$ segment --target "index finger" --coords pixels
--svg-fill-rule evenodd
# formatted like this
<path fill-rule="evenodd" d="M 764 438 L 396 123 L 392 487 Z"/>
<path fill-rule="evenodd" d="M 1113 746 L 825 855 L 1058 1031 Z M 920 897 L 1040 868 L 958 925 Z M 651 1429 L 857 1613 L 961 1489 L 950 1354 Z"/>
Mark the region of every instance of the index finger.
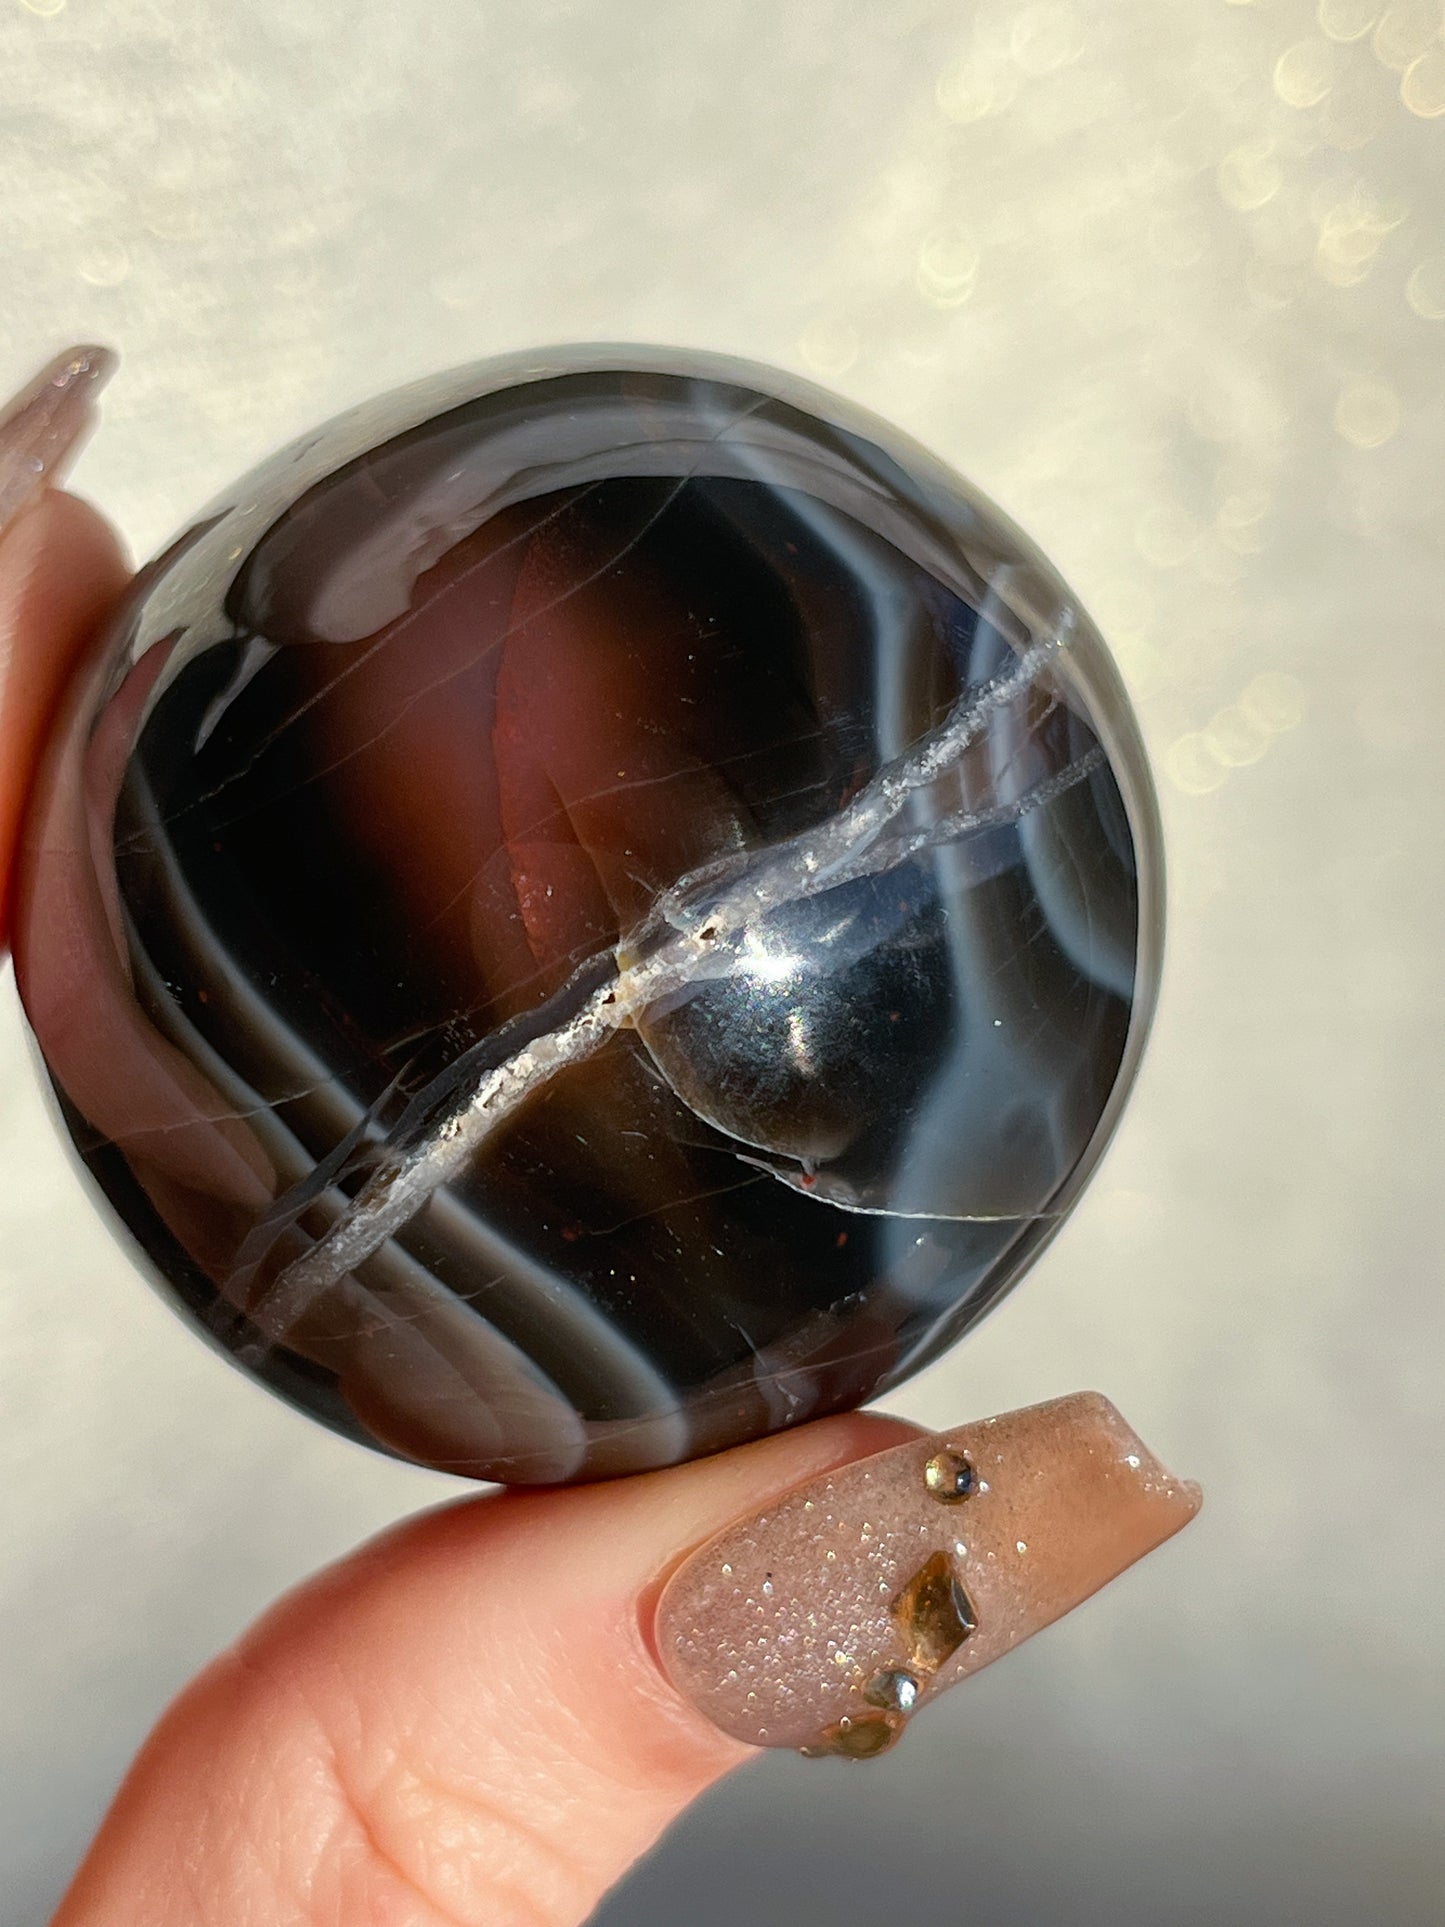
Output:
<path fill-rule="evenodd" d="M 73 669 L 127 580 L 128 570 L 116 535 L 96 511 L 55 486 L 94 422 L 94 397 L 114 361 L 104 350 L 73 349 L 58 357 L 0 414 L 0 944 L 9 938 L 15 850 L 26 799 L 49 724 Z"/>

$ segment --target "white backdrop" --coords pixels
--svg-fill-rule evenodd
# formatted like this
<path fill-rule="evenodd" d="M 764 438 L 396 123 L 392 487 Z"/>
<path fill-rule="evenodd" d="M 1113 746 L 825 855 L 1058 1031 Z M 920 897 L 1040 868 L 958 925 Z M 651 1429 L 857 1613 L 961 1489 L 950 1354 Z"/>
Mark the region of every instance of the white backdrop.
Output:
<path fill-rule="evenodd" d="M 884 1916 L 991 1927 L 1433 1924 L 1445 1919 L 1445 1671 L 1441 1665 L 1444 1308 L 1438 1247 L 1441 1080 L 1445 527 L 1445 41 L 1428 0 L 1189 0 L 830 0 L 394 1 L 0 0 L 0 375 L 8 388 L 68 340 L 102 338 L 125 357 L 76 484 L 107 506 L 142 555 L 273 445 L 372 391 L 492 351 L 579 337 L 699 344 L 800 369 L 888 415 L 962 467 L 1043 543 L 1116 646 L 1159 771 L 1171 870 L 1171 925 L 1161 1016 L 1126 1123 L 1071 1225 L 989 1324 L 894 1402 L 939 1425 L 1086 1385 L 1107 1390 L 1177 1469 L 1206 1482 L 1204 1518 L 1155 1561 L 927 1717 L 895 1757 L 860 1770 L 774 1758 L 719 1791 L 604 1910 L 609 1927 L 872 1923 Z M 131 1750 L 177 1685 L 286 1583 L 449 1485 L 328 1438 L 214 1361 L 146 1290 L 90 1212 L 45 1120 L 7 983 L 0 1054 L 0 1924 L 43 1919 Z"/>

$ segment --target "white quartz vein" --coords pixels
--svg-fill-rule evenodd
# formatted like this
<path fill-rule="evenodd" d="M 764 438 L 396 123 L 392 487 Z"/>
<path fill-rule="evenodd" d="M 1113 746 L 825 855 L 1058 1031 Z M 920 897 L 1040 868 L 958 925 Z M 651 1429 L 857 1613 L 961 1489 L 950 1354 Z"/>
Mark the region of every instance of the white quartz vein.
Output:
<path fill-rule="evenodd" d="M 1105 759 L 1097 746 L 1008 803 L 951 813 L 922 828 L 899 824 L 909 799 L 954 768 L 996 711 L 1025 694 L 1066 641 L 1060 634 L 1031 643 L 1009 670 L 958 703 L 943 723 L 885 768 L 824 824 L 758 852 L 723 859 L 684 876 L 662 896 L 652 917 L 613 958 L 614 970 L 565 1020 L 469 1075 L 441 1115 L 416 1141 L 396 1144 L 325 1235 L 285 1269 L 253 1310 L 273 1332 L 284 1330 L 326 1291 L 370 1257 L 466 1164 L 486 1138 L 561 1071 L 596 1054 L 618 1030 L 633 1025 L 660 1001 L 726 972 L 729 955 L 768 912 L 896 866 L 939 844 L 1017 821 L 1090 775 Z M 572 981 L 585 981 L 607 959 L 592 959 Z"/>

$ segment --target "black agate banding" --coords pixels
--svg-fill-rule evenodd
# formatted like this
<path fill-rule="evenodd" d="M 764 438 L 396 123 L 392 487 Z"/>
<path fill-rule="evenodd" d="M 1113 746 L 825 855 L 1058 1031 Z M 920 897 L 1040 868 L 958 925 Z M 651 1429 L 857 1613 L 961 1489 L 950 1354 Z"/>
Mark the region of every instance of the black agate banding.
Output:
<path fill-rule="evenodd" d="M 22 990 L 65 1123 L 84 1162 L 167 1294 L 214 1343 L 292 1402 L 348 1436 L 452 1472 L 533 1484 L 665 1465 L 863 1402 L 932 1359 L 1010 1287 L 1069 1210 L 1120 1110 L 1152 1006 L 1160 919 L 1158 832 L 1135 727 L 1101 641 L 1057 575 L 995 509 L 900 435 L 770 370 L 666 351 L 581 349 L 482 365 L 362 407 L 259 469 L 143 572 L 52 743 L 25 859 L 16 948 Z"/>

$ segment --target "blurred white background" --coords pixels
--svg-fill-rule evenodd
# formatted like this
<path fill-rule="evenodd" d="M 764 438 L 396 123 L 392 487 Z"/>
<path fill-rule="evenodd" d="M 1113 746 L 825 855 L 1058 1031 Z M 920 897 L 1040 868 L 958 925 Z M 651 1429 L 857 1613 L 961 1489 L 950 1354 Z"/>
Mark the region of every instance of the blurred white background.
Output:
<path fill-rule="evenodd" d="M 862 1769 L 770 1758 L 716 1793 L 606 1907 L 607 1927 L 925 1920 L 974 1927 L 1155 1927 L 1155 1923 L 1404 1927 L 1445 1921 L 1445 1670 L 1442 1666 L 1445 1308 L 1440 1259 L 1445 658 L 1445 38 L 1432 0 L 984 0 L 530 0 L 526 3 L 0 0 L 0 387 L 72 339 L 114 342 L 124 362 L 76 484 L 107 507 L 142 556 L 274 445 L 373 391 L 488 352 L 581 337 L 692 343 L 793 367 L 870 405 L 952 459 L 1042 542 L 1116 647 L 1158 768 L 1171 869 L 1170 945 L 1158 1028 L 1122 1131 L 1071 1225 L 989 1324 L 894 1402 L 939 1425 L 1096 1385 L 1209 1497 L 1195 1529 L 1075 1617 L 929 1714 L 896 1756 Z M 89 1209 L 46 1120 L 6 981 L 0 1077 L 0 1923 L 44 1919 L 129 1755 L 172 1690 L 283 1586 L 403 1512 L 455 1489 L 325 1436 L 213 1360 L 133 1274 Z"/>

